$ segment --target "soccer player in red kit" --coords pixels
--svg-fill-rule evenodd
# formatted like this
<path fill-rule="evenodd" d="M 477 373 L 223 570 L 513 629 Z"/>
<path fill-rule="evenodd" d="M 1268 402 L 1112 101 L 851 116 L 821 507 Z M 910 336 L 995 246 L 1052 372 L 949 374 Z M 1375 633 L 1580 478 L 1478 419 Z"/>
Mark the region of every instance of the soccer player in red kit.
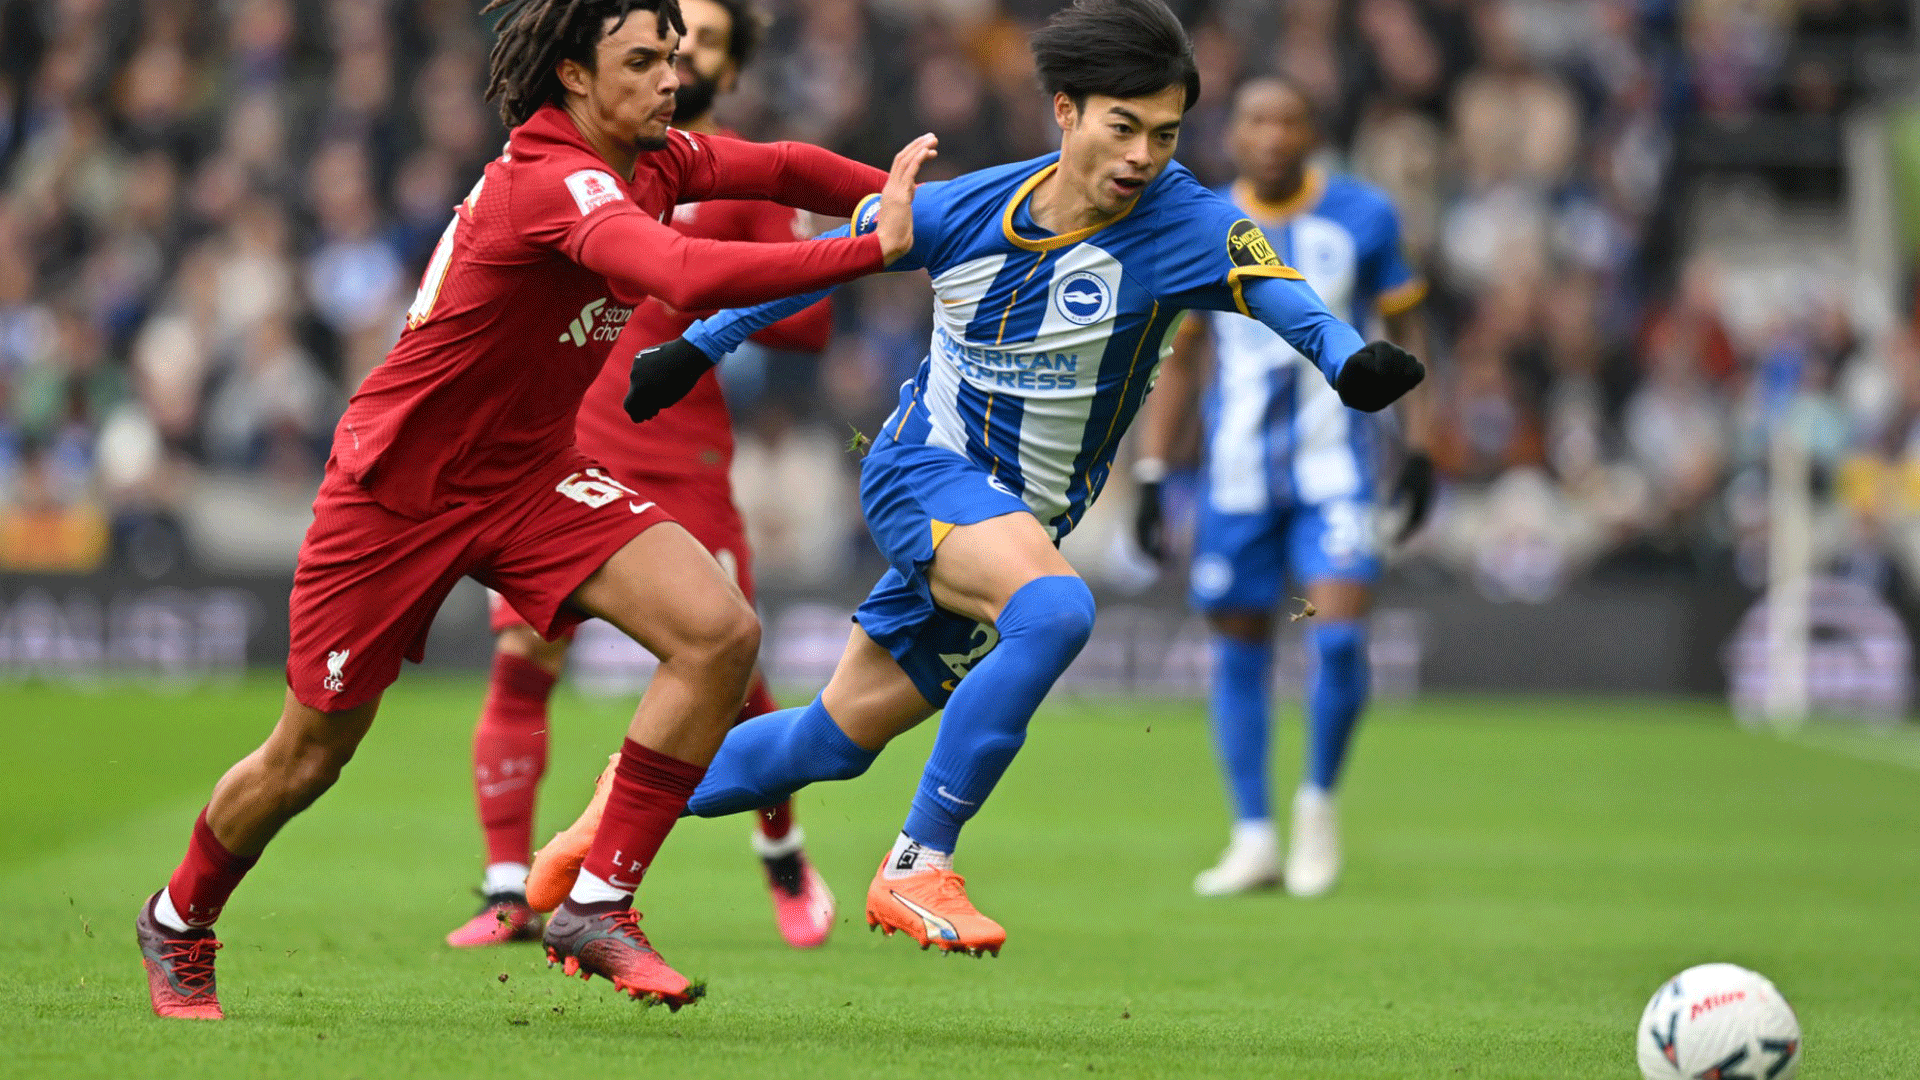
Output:
<path fill-rule="evenodd" d="M 656 499 L 729 571 L 751 604 L 750 552 L 728 479 L 733 449 L 729 414 L 716 377 L 707 373 L 684 401 L 637 427 L 623 411 L 631 358 L 641 349 L 678 338 L 697 316 L 651 300 L 635 308 L 584 401 L 576 425 L 576 446 L 617 478 Z M 539 938 L 541 915 L 565 898 L 526 895 L 536 790 L 547 764 L 548 702 L 573 638 L 570 632 L 548 642 L 496 592 L 488 600 L 497 645 L 487 694 L 473 741 L 474 785 L 487 856 L 480 912 L 446 936 L 450 946 L 475 947 Z M 757 43 L 760 26 L 747 0 L 679 0 L 687 30 L 682 42 L 674 121 L 677 128 L 705 136 L 729 136 L 710 115 L 716 95 L 732 89 Z M 833 894 L 804 856 L 802 830 L 793 823 L 790 800 L 759 813 L 754 846 L 763 863 L 779 929 L 786 942 L 801 949 L 823 944 L 834 925 Z M 670 225 L 686 235 L 720 240 L 787 241 L 807 238 L 805 215 L 768 201 L 724 200 L 677 206 Z M 753 339 L 772 348 L 816 353 L 824 349 L 831 333 L 831 301 L 824 301 L 762 330 Z M 756 675 L 739 718 L 743 721 L 777 708 L 762 679 Z"/>
<path fill-rule="evenodd" d="M 268 740 L 224 774 L 195 824 L 185 858 L 136 918 L 154 1011 L 163 1016 L 218 1019 L 212 923 L 278 829 L 330 787 L 366 732 L 403 656 L 418 661 L 434 611 L 462 575 L 498 591 L 548 637 L 591 615 L 609 620 L 661 659 L 627 732 L 603 817 L 578 882 L 546 928 L 546 950 L 569 973 L 602 974 L 624 992 L 679 1007 L 701 992 L 666 964 L 638 928 L 632 896 L 744 701 L 758 648 L 758 621 L 710 554 L 644 493 L 624 485 L 573 446 L 574 417 L 631 307 L 653 295 L 677 308 L 698 309 L 791 295 L 875 272 L 911 248 L 912 179 L 934 148 L 928 135 L 901 151 L 890 176 L 803 144 L 758 145 L 671 130 L 677 44 L 685 29 L 675 0 L 493 0 L 501 12 L 487 90 L 511 130 L 508 145 L 458 209 L 430 263 L 400 341 L 354 395 L 340 423 L 292 584 L 286 704 Z M 876 236 L 789 244 L 726 243 L 688 237 L 662 224 L 679 201 L 764 197 L 839 217 L 880 188 L 882 224 Z"/>

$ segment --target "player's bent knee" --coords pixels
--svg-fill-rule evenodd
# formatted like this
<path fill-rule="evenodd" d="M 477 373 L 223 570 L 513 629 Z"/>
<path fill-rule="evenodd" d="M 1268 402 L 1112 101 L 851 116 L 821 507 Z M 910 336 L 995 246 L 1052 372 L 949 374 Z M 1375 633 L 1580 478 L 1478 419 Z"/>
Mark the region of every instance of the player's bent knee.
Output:
<path fill-rule="evenodd" d="M 820 779 L 833 781 L 854 779 L 864 774 L 870 768 L 873 758 L 863 756 L 857 759 L 851 758 L 838 758 L 828 759 L 827 763 L 820 769 L 821 775 Z"/>
<path fill-rule="evenodd" d="M 1096 619 L 1096 607 L 1092 591 L 1081 578 L 1069 574 L 1038 579 L 1021 591 L 1034 590 L 1034 609 L 1027 622 L 1034 630 L 1039 640 L 1077 653 L 1090 638 Z"/>
<path fill-rule="evenodd" d="M 865 774 L 869 769 L 873 759 L 868 759 L 844 762 L 838 765 L 832 770 L 833 778 L 842 780 L 856 778 Z"/>
<path fill-rule="evenodd" d="M 750 606 L 741 603 L 735 606 L 720 636 L 720 645 L 730 663 L 737 664 L 750 674 L 758 658 L 762 635 L 762 628 L 757 615 Z"/>
<path fill-rule="evenodd" d="M 261 759 L 284 801 L 296 810 L 310 803 L 336 782 L 344 766 L 351 760 L 366 729 L 365 724 L 336 714 L 308 713 L 286 717 L 262 749 Z"/>
<path fill-rule="evenodd" d="M 353 756 L 354 748 L 324 741 L 305 741 L 272 759 L 279 781 L 280 804 L 283 812 L 291 814 L 300 812 L 309 806 L 337 782 L 345 766 Z"/>
<path fill-rule="evenodd" d="M 672 659 L 707 667 L 717 667 L 739 674 L 743 681 L 749 678 L 758 657 L 761 638 L 761 625 L 753 609 L 742 601 L 715 605 L 691 620 L 672 648 Z"/>
<path fill-rule="evenodd" d="M 302 761 L 289 776 L 289 800 L 297 811 L 309 805 L 338 781 L 345 764 L 344 760 L 316 757 Z"/>

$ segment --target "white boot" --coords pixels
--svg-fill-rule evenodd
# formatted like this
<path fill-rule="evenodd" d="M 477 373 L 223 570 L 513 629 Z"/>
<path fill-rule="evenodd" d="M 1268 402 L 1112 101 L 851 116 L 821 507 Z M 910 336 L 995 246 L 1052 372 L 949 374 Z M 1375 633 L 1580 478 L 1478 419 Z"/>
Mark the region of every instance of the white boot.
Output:
<path fill-rule="evenodd" d="M 1232 831 L 1230 843 L 1215 866 L 1198 874 L 1193 885 L 1196 894 L 1207 897 L 1229 896 L 1278 884 L 1280 847 L 1276 831 L 1270 820 L 1236 822 Z"/>
<path fill-rule="evenodd" d="M 1289 854 L 1284 879 L 1288 893 L 1298 897 L 1318 897 L 1331 890 L 1338 879 L 1341 863 L 1337 824 L 1337 815 L 1332 793 L 1304 783 L 1295 794 Z"/>

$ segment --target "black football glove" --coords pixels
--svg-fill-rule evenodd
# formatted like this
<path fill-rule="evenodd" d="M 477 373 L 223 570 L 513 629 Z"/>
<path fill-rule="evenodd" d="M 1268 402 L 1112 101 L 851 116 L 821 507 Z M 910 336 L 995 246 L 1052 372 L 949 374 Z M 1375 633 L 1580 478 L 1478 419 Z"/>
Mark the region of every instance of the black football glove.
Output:
<path fill-rule="evenodd" d="M 1348 357 L 1333 385 L 1345 406 L 1366 412 L 1374 412 L 1384 409 L 1420 383 L 1425 378 L 1425 368 L 1412 354 L 1388 342 L 1374 341 Z"/>
<path fill-rule="evenodd" d="M 1134 537 L 1141 551 L 1158 563 L 1165 560 L 1164 518 L 1162 500 L 1162 486 L 1160 482 L 1137 482 L 1137 497 L 1134 520 Z"/>
<path fill-rule="evenodd" d="M 1432 459 L 1424 451 L 1409 451 L 1394 489 L 1394 501 L 1405 500 L 1406 517 L 1395 542 L 1404 543 L 1425 523 L 1431 511 L 1435 488 L 1435 474 Z"/>
<path fill-rule="evenodd" d="M 624 401 L 625 412 L 635 424 L 645 421 L 684 398 L 707 372 L 712 371 L 715 365 L 701 350 L 683 338 L 677 339 L 642 350 L 634 357 L 631 369 L 629 390 Z"/>

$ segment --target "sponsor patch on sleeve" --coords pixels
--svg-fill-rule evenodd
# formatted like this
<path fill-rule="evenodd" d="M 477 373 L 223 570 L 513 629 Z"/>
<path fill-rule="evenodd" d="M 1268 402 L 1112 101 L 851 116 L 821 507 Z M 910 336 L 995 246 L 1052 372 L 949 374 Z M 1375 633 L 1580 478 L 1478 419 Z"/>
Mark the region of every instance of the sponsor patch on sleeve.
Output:
<path fill-rule="evenodd" d="M 618 183 L 612 175 L 601 170 L 587 169 L 574 172 L 565 177 L 565 183 L 583 217 L 601 206 L 624 199 L 624 195 Z"/>
<path fill-rule="evenodd" d="M 1231 227 L 1227 240 L 1228 255 L 1235 267 L 1253 267 L 1257 266 L 1278 267 L 1283 265 L 1262 230 L 1250 219 L 1242 218 Z"/>

